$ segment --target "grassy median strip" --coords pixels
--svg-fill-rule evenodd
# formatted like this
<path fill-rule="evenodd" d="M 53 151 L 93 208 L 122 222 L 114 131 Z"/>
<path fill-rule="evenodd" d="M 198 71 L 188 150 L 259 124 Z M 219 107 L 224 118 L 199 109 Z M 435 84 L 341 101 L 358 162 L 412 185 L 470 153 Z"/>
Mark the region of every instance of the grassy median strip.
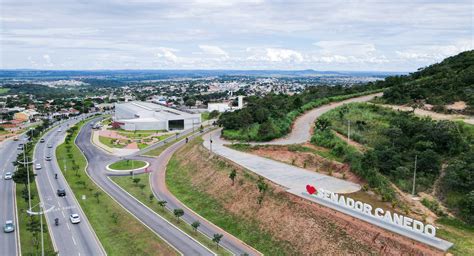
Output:
<path fill-rule="evenodd" d="M 128 160 L 121 160 L 114 163 L 109 166 L 111 169 L 118 170 L 130 170 L 144 167 L 146 164 L 146 162 L 138 160 L 132 160 L 126 159 Z"/>
<path fill-rule="evenodd" d="M 57 159 L 62 171 L 75 195 L 106 251 L 110 255 L 177 255 L 177 252 L 150 230 L 130 214 L 115 201 L 100 189 L 89 177 L 85 172 L 86 160 L 74 142 L 74 140 L 85 121 L 83 121 L 76 125 L 77 128 L 68 131 L 71 137 L 58 147 L 56 151 Z"/>
<path fill-rule="evenodd" d="M 222 248 L 216 249 L 216 244 L 208 237 L 194 229 L 191 224 L 176 218 L 173 213 L 166 209 L 164 205 L 160 207 L 160 202 L 157 202 L 153 194 L 148 181 L 150 176 L 147 172 L 146 174 L 136 175 L 134 179 L 130 176 L 120 176 L 110 177 L 113 181 L 155 212 L 177 226 L 183 231 L 204 245 L 218 255 L 232 255 L 230 252 Z"/>
<path fill-rule="evenodd" d="M 28 189 L 26 185 L 20 184 L 16 184 L 16 196 L 18 215 L 18 224 L 19 226 L 15 232 L 20 232 L 21 254 L 24 255 L 41 255 L 41 235 L 40 216 L 43 218 L 43 234 L 45 255 L 56 255 L 48 229 L 47 223 L 45 218 L 43 215 L 29 215 L 27 211 L 29 207 L 28 202 Z M 30 186 L 32 211 L 36 212 L 40 211 L 39 206 L 40 200 L 36 182 L 33 177 L 30 176 L 31 180 Z M 29 159 L 31 158 L 34 151 L 33 149 L 39 139 L 35 138 L 28 144 L 26 153 Z M 33 170 L 34 166 L 30 163 L 29 170 Z M 41 175 L 40 170 L 38 175 Z"/>
<path fill-rule="evenodd" d="M 27 214 L 28 204 L 28 193 L 26 188 L 20 184 L 16 184 L 16 194 L 18 213 L 18 218 L 19 226 L 15 232 L 20 232 L 21 252 L 22 255 L 41 255 L 40 223 L 39 215 L 31 216 Z M 44 243 L 45 255 L 56 255 L 52 243 L 48 230 L 46 219 L 43 217 Z M 32 211 L 39 211 L 38 205 L 40 200 L 39 199 L 36 182 L 32 182 L 30 187 L 31 191 L 31 202 L 32 206 L 36 206 Z"/>

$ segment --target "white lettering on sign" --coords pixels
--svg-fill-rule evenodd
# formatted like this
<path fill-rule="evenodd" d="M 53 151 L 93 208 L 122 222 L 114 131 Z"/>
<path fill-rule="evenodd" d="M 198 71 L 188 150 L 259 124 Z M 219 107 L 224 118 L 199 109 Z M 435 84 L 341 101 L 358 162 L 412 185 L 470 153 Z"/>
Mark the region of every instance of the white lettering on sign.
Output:
<path fill-rule="evenodd" d="M 321 199 L 361 213 L 369 216 L 376 219 L 386 222 L 417 233 L 431 237 L 436 237 L 436 228 L 429 224 L 425 224 L 420 221 L 411 218 L 400 214 L 394 213 L 392 214 L 389 210 L 385 211 L 381 208 L 377 208 L 373 209 L 372 205 L 355 200 L 349 197 L 345 197 L 321 188 L 318 188 L 315 194 L 308 194 L 313 197 L 316 197 Z"/>

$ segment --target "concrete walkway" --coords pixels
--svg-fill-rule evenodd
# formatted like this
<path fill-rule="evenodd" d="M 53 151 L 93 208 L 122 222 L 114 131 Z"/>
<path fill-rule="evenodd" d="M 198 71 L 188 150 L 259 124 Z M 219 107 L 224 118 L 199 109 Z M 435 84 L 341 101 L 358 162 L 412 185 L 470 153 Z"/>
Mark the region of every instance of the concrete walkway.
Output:
<path fill-rule="evenodd" d="M 212 152 L 226 158 L 251 171 L 261 176 L 294 192 L 304 192 L 307 184 L 311 184 L 319 188 L 323 188 L 338 193 L 350 193 L 360 190 L 360 186 L 354 183 L 300 168 L 273 160 L 265 158 L 248 153 L 242 152 L 229 148 L 223 145 L 228 143 L 220 138 L 221 130 L 219 129 L 203 136 L 205 148 L 210 149 L 210 140 L 212 137 Z"/>
<path fill-rule="evenodd" d="M 293 125 L 291 133 L 284 137 L 267 142 L 251 143 L 252 144 L 267 144 L 278 145 L 301 144 L 310 141 L 312 134 L 312 130 L 316 119 L 326 112 L 344 104 L 356 102 L 365 102 L 370 100 L 377 96 L 381 97 L 383 93 L 377 93 L 369 95 L 353 98 L 338 102 L 330 103 L 326 105 L 321 106 L 307 112 L 297 118 Z"/>

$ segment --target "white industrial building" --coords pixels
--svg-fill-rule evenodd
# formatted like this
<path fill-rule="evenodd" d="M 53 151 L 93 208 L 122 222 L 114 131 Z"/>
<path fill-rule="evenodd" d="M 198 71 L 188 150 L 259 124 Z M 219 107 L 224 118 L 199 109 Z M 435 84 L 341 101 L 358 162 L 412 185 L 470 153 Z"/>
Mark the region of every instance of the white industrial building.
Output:
<path fill-rule="evenodd" d="M 134 102 L 120 103 L 115 103 L 115 112 L 114 121 L 120 124 L 120 127 L 125 130 L 184 130 L 199 126 L 201 121 L 201 117 L 200 114 L 192 114 L 157 104 L 147 102 L 133 101 Z"/>

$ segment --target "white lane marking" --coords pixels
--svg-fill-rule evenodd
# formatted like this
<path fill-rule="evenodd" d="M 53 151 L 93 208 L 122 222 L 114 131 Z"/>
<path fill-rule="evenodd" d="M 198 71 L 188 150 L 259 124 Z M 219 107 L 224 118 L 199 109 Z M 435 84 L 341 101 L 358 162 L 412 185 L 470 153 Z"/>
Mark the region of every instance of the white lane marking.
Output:
<path fill-rule="evenodd" d="M 61 211 L 62 214 L 64 218 L 66 217 L 63 211 Z"/>
<path fill-rule="evenodd" d="M 68 230 L 70 231 L 71 230 L 68 222 L 67 224 L 66 222 Z"/>
<path fill-rule="evenodd" d="M 70 238 L 72 238 L 74 245 L 78 246 L 77 245 L 77 244 L 73 236 Z"/>

